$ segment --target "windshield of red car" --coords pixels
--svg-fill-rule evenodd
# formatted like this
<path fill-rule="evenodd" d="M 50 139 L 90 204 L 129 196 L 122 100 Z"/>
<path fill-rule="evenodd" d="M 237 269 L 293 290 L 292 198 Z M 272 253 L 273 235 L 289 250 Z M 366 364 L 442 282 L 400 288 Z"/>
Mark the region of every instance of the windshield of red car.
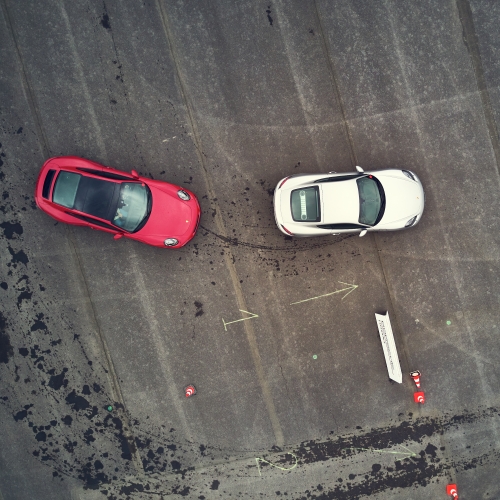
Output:
<path fill-rule="evenodd" d="M 112 222 L 125 230 L 131 232 L 137 231 L 147 218 L 151 209 L 149 191 L 144 184 L 133 182 L 125 182 L 120 184 L 120 190 L 115 213 Z"/>

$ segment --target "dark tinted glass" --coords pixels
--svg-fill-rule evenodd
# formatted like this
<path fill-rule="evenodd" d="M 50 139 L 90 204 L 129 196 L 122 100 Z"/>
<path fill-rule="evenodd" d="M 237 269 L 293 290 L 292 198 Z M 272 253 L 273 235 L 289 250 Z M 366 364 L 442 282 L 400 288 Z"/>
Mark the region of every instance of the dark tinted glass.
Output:
<path fill-rule="evenodd" d="M 53 195 L 53 202 L 68 208 L 74 208 L 77 193 L 82 175 L 64 171 L 61 171 L 57 177 Z"/>
<path fill-rule="evenodd" d="M 316 187 L 308 187 L 308 188 L 293 190 L 291 194 L 291 204 L 292 218 L 296 221 L 302 222 L 319 221 L 320 219 L 320 208 L 319 189 Z"/>
<path fill-rule="evenodd" d="M 136 231 L 143 221 L 149 215 L 150 207 L 148 192 L 146 187 L 140 183 L 122 183 L 120 189 L 118 201 L 112 222 L 127 231 L 132 232 Z"/>
<path fill-rule="evenodd" d="M 119 184 L 103 180 L 86 177 L 81 178 L 73 208 L 79 211 L 104 219 L 110 219 L 110 210 L 115 190 L 119 188 Z"/>
<path fill-rule="evenodd" d="M 362 224 L 373 226 L 377 220 L 382 207 L 382 199 L 377 182 L 370 176 L 365 176 L 356 181 L 358 186 L 360 206 L 359 221 Z"/>
<path fill-rule="evenodd" d="M 44 181 L 42 193 L 42 197 L 46 199 L 49 199 L 50 190 L 51 188 L 53 179 L 56 171 L 54 170 L 49 170 L 46 176 Z"/>

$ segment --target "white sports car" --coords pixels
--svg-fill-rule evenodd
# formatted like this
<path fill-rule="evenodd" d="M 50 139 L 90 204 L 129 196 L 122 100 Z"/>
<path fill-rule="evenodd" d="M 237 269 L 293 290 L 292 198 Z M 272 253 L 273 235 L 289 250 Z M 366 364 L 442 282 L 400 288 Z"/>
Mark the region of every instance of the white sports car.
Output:
<path fill-rule="evenodd" d="M 391 169 L 367 172 L 357 165 L 355 173 L 301 174 L 286 177 L 278 183 L 274 193 L 274 208 L 276 223 L 281 231 L 290 236 L 304 237 L 357 232 L 363 237 L 368 231 L 383 230 L 397 230 L 411 227 L 418 223 L 424 210 L 425 196 L 421 182 L 412 171 Z"/>

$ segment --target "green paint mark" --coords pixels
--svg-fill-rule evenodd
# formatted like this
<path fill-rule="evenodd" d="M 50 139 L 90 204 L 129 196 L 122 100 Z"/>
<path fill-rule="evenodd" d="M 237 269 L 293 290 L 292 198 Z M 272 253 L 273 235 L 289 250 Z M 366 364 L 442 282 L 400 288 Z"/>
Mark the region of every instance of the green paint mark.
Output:
<path fill-rule="evenodd" d="M 449 320 L 447 320 L 446 323 L 448 326 L 451 325 L 451 321 Z"/>
<path fill-rule="evenodd" d="M 109 405 L 108 405 L 106 409 L 107 409 L 108 412 L 112 412 L 113 410 L 113 406 Z"/>
<path fill-rule="evenodd" d="M 316 355 L 311 356 L 314 358 L 312 359 L 317 359 L 318 356 Z"/>

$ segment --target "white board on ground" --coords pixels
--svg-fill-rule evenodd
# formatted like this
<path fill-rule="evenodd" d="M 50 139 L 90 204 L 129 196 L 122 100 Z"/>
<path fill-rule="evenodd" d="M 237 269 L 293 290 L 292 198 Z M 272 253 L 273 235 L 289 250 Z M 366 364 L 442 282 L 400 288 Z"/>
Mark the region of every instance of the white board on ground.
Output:
<path fill-rule="evenodd" d="M 402 374 L 399 360 L 396 346 L 388 311 L 385 315 L 379 314 L 375 314 L 380 337 L 383 349 L 389 376 L 393 380 L 399 383 L 402 383 Z"/>

